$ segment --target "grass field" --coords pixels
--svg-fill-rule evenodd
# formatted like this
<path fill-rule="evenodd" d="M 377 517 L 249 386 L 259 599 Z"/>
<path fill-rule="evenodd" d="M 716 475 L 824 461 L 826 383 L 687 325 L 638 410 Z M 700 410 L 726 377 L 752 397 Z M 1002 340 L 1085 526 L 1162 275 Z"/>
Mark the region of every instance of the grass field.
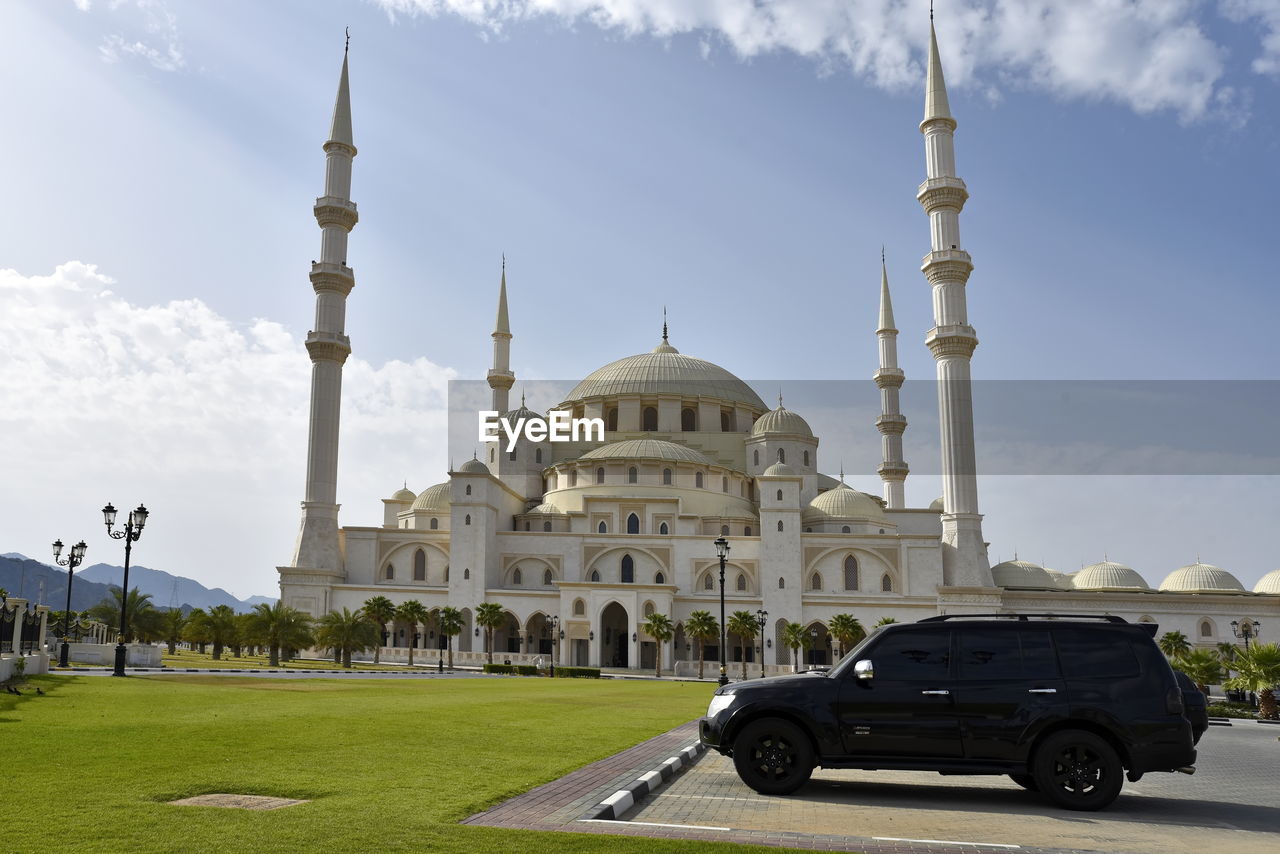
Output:
<path fill-rule="evenodd" d="M 169 668 L 261 669 L 270 668 L 268 657 L 264 655 L 235 658 L 228 649 L 217 662 L 208 651 L 203 654 L 192 650 L 178 649 L 174 655 L 169 655 L 166 649 L 162 654 L 162 665 Z M 338 670 L 345 669 L 330 659 L 295 659 L 281 662 L 278 668 L 296 670 Z M 352 670 L 392 670 L 401 671 L 411 669 L 405 664 L 380 664 L 376 666 L 366 662 L 353 662 Z M 437 658 L 415 657 L 415 670 L 419 664 L 434 664 Z"/>
<path fill-rule="evenodd" d="M 0 694 L 0 753 L 5 759 L 0 796 L 0 850 L 103 852 L 253 851 L 638 852 L 747 851 L 742 847 L 578 834 L 550 834 L 457 825 L 464 817 L 702 714 L 714 685 L 669 682 L 521 679 L 379 681 L 322 679 L 284 680 L 191 675 L 119 678 L 79 676 L 35 677 L 46 696 Z M 167 805 L 165 801 L 214 791 L 313 799 L 312 803 L 266 812 Z"/>

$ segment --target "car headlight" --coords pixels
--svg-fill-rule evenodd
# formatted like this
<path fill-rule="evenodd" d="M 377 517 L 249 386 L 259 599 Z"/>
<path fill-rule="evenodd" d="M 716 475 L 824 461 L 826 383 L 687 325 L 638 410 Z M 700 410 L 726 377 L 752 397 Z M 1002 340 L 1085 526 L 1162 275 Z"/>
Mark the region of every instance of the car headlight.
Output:
<path fill-rule="evenodd" d="M 711 698 L 708 709 L 707 717 L 714 717 L 731 706 L 735 699 L 735 695 L 731 693 L 727 694 L 716 694 Z"/>

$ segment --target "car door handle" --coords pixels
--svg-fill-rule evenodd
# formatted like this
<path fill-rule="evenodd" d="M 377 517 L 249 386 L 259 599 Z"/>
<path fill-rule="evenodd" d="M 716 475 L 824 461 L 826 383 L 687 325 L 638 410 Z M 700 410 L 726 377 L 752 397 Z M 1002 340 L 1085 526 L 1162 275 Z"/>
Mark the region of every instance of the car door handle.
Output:
<path fill-rule="evenodd" d="M 921 695 L 938 695 L 947 696 L 950 694 L 949 690 L 943 689 L 937 690 L 923 690 Z"/>
<path fill-rule="evenodd" d="M 1028 693 L 1039 694 L 1052 694 L 1057 692 L 1055 688 L 1034 688 L 1028 690 Z"/>

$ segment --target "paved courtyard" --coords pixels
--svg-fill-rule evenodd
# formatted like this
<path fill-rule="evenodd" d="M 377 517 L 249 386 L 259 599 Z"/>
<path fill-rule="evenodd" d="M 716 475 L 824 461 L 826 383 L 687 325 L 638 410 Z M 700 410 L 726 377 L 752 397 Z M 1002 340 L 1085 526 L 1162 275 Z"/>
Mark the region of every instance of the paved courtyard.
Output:
<path fill-rule="evenodd" d="M 1212 727 L 1201 741 L 1197 775 L 1153 774 L 1125 787 L 1119 799 L 1104 812 L 1087 813 L 1059 810 L 1003 777 L 947 777 L 925 772 L 816 771 L 813 781 L 796 794 L 786 798 L 758 795 L 739 781 L 730 760 L 710 752 L 690 770 L 641 803 L 624 817 L 630 822 L 717 829 L 727 838 L 740 839 L 744 830 L 751 835 L 808 834 L 813 847 L 864 851 L 853 837 L 891 847 L 909 839 L 921 848 L 963 850 L 1009 847 L 1174 854 L 1222 849 L 1280 852 L 1280 727 L 1239 721 L 1232 727 Z M 810 848 L 803 837 L 792 836 L 784 844 Z"/>

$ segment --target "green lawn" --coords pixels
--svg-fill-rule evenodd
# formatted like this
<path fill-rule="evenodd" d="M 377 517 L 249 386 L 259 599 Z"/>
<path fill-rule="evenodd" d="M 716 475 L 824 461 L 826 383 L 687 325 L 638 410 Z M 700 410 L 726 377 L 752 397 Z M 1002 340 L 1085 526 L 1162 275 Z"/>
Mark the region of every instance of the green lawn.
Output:
<path fill-rule="evenodd" d="M 169 668 L 246 669 L 270 669 L 269 659 L 266 655 L 235 658 L 228 649 L 220 660 L 214 661 L 210 652 L 202 654 L 196 651 L 179 649 L 171 656 L 165 649 L 162 653 L 162 665 Z M 306 670 L 336 670 L 345 669 L 330 659 L 295 659 L 281 662 L 279 669 Z M 353 662 L 352 670 L 392 670 L 401 671 L 411 669 L 405 664 L 380 664 L 376 666 L 371 663 Z M 434 664 L 438 657 L 415 656 L 415 670 L 422 664 Z"/>
<path fill-rule="evenodd" d="M 266 851 L 530 851 L 689 852 L 748 848 L 580 834 L 550 834 L 459 826 L 456 821 L 702 714 L 714 685 L 631 680 L 470 679 L 397 682 L 322 679 L 286 680 L 191 675 L 128 677 L 49 676 L 32 679 L 47 695 L 0 696 L 0 754 L 5 758 L 0 803 L 1 850 L 43 852 L 70 848 L 79 852 Z M 170 806 L 163 801 L 214 791 L 315 799 L 311 803 L 269 812 Z"/>

